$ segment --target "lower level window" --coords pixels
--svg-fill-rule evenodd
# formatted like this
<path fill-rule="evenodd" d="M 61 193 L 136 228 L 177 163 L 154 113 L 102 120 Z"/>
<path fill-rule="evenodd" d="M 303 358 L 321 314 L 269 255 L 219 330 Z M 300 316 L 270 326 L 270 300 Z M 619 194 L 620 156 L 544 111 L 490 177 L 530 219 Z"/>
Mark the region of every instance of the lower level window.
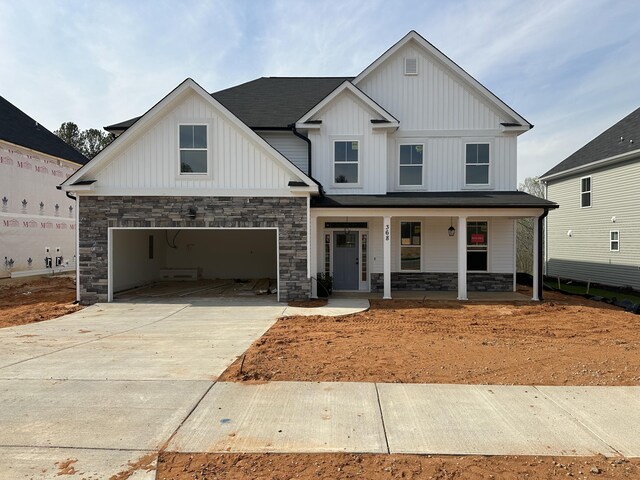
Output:
<path fill-rule="evenodd" d="M 401 222 L 401 259 L 401 270 L 418 271 L 421 269 L 421 222 Z"/>
<path fill-rule="evenodd" d="M 615 252 L 619 251 L 619 246 L 620 248 L 619 241 L 619 231 L 610 231 L 610 251 Z"/>
<path fill-rule="evenodd" d="M 467 271 L 487 271 L 488 263 L 488 226 L 487 222 L 467 222 Z"/>

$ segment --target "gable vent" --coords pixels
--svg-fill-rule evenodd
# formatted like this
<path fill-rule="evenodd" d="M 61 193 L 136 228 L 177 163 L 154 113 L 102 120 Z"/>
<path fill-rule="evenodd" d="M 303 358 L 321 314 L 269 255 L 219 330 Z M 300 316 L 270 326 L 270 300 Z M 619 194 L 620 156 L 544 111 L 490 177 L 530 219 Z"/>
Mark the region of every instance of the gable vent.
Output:
<path fill-rule="evenodd" d="M 405 58 L 404 61 L 404 74 L 407 75 L 417 75 L 418 71 L 417 58 Z"/>

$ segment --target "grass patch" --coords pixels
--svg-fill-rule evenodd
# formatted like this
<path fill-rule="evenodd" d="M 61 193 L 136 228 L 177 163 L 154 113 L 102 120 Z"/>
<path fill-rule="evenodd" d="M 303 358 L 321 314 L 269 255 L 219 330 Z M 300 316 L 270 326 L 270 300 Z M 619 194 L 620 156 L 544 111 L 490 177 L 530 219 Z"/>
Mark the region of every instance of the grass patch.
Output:
<path fill-rule="evenodd" d="M 628 300 L 636 304 L 640 304 L 640 293 L 636 294 L 598 287 L 591 286 L 587 293 L 587 286 L 582 284 L 583 283 L 568 281 L 561 281 L 560 286 L 561 284 L 560 290 L 564 292 L 576 294 L 587 294 L 611 299 L 615 299 L 619 301 Z M 558 287 L 557 282 L 547 282 L 547 285 L 557 289 Z"/>

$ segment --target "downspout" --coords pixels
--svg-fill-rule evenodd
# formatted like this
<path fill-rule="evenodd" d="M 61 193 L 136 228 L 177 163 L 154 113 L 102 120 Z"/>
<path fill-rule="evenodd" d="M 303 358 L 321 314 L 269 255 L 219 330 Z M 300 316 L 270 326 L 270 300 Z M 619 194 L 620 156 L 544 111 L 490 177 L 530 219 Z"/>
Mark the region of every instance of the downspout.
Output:
<path fill-rule="evenodd" d="M 544 237 L 542 234 L 544 225 L 544 221 L 547 216 L 549 212 L 549 208 L 545 208 L 544 213 L 538 217 L 538 230 L 540 233 L 538 237 L 539 238 L 537 247 L 538 251 L 538 290 L 539 300 L 542 301 L 543 299 L 543 281 L 544 277 L 543 266 L 543 242 L 543 238 L 546 237 L 546 229 Z"/>
<path fill-rule="evenodd" d="M 311 140 L 307 137 L 298 132 L 296 128 L 295 123 L 291 123 L 289 127 L 294 135 L 303 140 L 307 143 L 308 147 L 308 176 L 312 178 L 312 149 Z"/>

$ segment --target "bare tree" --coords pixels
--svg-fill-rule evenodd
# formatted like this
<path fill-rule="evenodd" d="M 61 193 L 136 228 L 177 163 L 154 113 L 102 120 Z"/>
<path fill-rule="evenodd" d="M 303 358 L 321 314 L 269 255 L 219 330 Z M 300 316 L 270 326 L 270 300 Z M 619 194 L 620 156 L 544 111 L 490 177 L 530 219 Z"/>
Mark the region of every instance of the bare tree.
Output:
<path fill-rule="evenodd" d="M 517 220 L 516 231 L 516 271 L 533 274 L 533 243 L 534 219 L 530 218 L 521 218 Z M 519 185 L 518 190 L 522 191 L 544 199 L 544 187 L 541 181 L 536 177 L 528 177 Z M 541 231 L 540 233 L 544 240 L 544 235 Z"/>

